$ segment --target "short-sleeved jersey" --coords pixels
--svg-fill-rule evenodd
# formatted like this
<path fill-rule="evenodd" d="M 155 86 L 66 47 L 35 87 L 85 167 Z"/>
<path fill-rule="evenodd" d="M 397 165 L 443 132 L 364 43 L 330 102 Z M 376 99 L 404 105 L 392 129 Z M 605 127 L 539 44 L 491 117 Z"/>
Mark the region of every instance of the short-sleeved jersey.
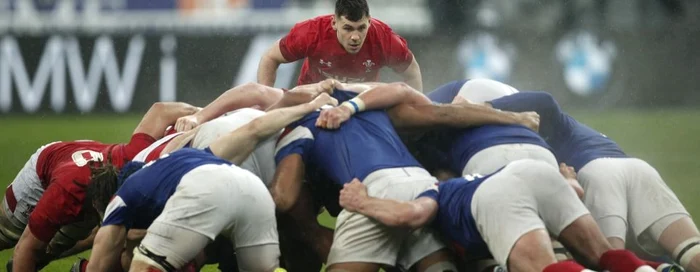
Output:
<path fill-rule="evenodd" d="M 516 112 L 535 111 L 540 115 L 540 126 L 539 133 L 553 149 L 558 161 L 564 162 L 578 171 L 589 162 L 595 159 L 608 157 L 613 158 L 623 158 L 627 156 L 615 142 L 599 132 L 579 122 L 569 115 L 563 112 L 554 98 L 546 92 L 522 92 L 497 99 L 490 102 L 494 108 Z"/>
<path fill-rule="evenodd" d="M 334 15 L 323 15 L 296 24 L 285 37 L 280 40 L 279 47 L 284 58 L 288 61 L 294 61 L 305 58 L 298 81 L 298 85 L 316 83 L 328 78 L 334 78 L 343 82 L 354 82 L 379 81 L 379 69 L 386 66 L 397 72 L 404 72 L 413 61 L 413 55 L 409 49 L 405 40 L 394 32 L 388 25 L 372 17 L 362 49 L 355 54 L 348 53 L 338 41 L 336 32 L 332 27 L 331 23 Z"/>
<path fill-rule="evenodd" d="M 136 154 L 154 142 L 154 138 L 146 134 L 134 134 L 128 144 L 105 144 L 93 141 L 78 141 L 57 143 L 49 146 L 41 152 L 37 161 L 36 169 L 45 191 L 30 216 L 28 225 L 33 235 L 43 242 L 49 242 L 61 226 L 75 222 L 81 218 L 86 194 L 85 190 L 91 179 L 90 162 L 109 160 L 119 169 L 126 162 L 130 161 Z"/>
<path fill-rule="evenodd" d="M 307 168 L 307 172 L 318 171 L 338 185 L 350 182 L 354 177 L 362 180 L 372 172 L 383 169 L 402 167 L 420 167 L 419 163 L 412 157 L 394 129 L 388 115 L 383 111 L 366 111 L 354 115 L 336 130 L 326 130 L 318 128 L 314 125 L 320 112 L 316 111 L 289 126 L 278 141 L 275 157 L 277 164 L 286 157 L 293 154 L 300 154 Z M 336 90 L 333 95 L 341 102 L 349 97 L 353 97 L 357 94 Z"/>
<path fill-rule="evenodd" d="M 433 199 L 438 203 L 438 212 L 432 224 L 443 236 L 451 245 L 460 258 L 465 259 L 480 259 L 490 257 L 490 252 L 478 229 L 471 210 L 471 205 L 474 194 L 478 187 L 497 171 L 490 175 L 483 177 L 472 177 L 470 176 L 451 179 L 441 183 L 432 189 L 422 193 L 416 198 L 425 197 Z"/>
<path fill-rule="evenodd" d="M 209 149 L 202 150 L 190 148 L 184 148 L 165 155 L 140 169 L 126 179 L 106 209 L 102 226 L 111 225 L 123 225 L 128 228 L 146 229 L 162 211 L 168 199 L 173 195 L 183 176 L 199 166 L 212 164 L 221 165 L 231 165 L 231 163 L 212 154 Z"/>

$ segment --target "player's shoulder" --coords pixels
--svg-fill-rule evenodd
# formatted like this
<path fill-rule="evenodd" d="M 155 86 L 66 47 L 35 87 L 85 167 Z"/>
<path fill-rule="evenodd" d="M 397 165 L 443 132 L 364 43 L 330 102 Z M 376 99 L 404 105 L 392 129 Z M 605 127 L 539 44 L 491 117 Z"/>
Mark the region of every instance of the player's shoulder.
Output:
<path fill-rule="evenodd" d="M 293 30 L 320 31 L 324 29 L 330 27 L 332 20 L 333 15 L 321 15 L 316 17 L 305 20 L 299 22 L 294 25 Z"/>
<path fill-rule="evenodd" d="M 375 30 L 385 32 L 393 32 L 393 30 L 389 25 L 384 22 L 380 20 L 375 18 L 371 18 L 370 21 L 372 27 L 375 27 Z"/>

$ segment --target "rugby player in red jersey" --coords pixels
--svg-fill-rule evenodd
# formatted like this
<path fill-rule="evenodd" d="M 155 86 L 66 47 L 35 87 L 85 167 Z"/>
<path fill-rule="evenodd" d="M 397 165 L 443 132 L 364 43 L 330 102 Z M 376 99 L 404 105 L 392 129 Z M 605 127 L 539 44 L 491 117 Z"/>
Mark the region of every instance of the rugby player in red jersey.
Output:
<path fill-rule="evenodd" d="M 114 169 L 102 173 L 116 175 L 119 167 L 132 159 L 138 153 L 164 135 L 167 126 L 174 124 L 178 118 L 195 113 L 199 109 L 185 103 L 158 102 L 152 106 L 135 129 L 129 142 L 125 144 L 107 144 L 86 140 L 66 142 L 55 142 L 40 147 L 30 158 L 7 189 L 3 200 L 0 217 L 0 250 L 15 247 L 13 258 L 12 271 L 36 271 L 74 246 L 78 241 L 87 238 L 98 224 L 99 218 L 92 208 L 91 202 L 86 192 L 87 185 L 92 181 L 95 168 L 92 162 L 110 161 Z"/>
<path fill-rule="evenodd" d="M 276 80 L 276 72 L 280 64 L 305 59 L 296 85 L 315 83 L 330 78 L 345 82 L 379 82 L 379 69 L 387 66 L 403 77 L 404 82 L 418 90 L 422 90 L 422 82 L 420 68 L 404 38 L 396 34 L 387 24 L 370 17 L 367 0 L 337 0 L 335 8 L 335 14 L 316 17 L 296 24 L 288 34 L 271 46 L 261 59 L 257 72 L 258 82 L 271 87 Z"/>

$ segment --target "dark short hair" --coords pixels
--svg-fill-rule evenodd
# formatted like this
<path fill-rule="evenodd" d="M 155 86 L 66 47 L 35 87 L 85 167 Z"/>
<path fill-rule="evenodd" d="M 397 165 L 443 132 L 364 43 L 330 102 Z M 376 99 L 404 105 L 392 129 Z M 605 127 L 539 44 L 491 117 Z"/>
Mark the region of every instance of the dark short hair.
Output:
<path fill-rule="evenodd" d="M 345 16 L 349 20 L 355 22 L 359 21 L 365 16 L 370 17 L 369 8 L 366 0 L 337 0 L 335 7 L 335 16 L 338 17 Z"/>

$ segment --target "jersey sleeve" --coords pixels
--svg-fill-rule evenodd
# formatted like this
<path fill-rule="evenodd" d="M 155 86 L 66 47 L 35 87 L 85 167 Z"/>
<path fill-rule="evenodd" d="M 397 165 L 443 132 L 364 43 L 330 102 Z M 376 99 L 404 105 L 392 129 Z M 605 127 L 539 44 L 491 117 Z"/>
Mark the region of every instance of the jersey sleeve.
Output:
<path fill-rule="evenodd" d="M 28 225 L 31 232 L 36 238 L 46 243 L 50 242 L 59 229 L 63 226 L 77 221 L 82 208 L 84 199 L 77 196 L 57 184 L 51 184 L 46 190 L 30 215 Z"/>
<path fill-rule="evenodd" d="M 439 188 L 437 185 L 433 185 L 425 191 L 420 194 L 415 198 L 417 199 L 422 197 L 426 197 L 432 199 L 437 202 L 438 202 L 438 198 Z"/>
<path fill-rule="evenodd" d="M 117 195 L 111 200 L 106 209 L 103 220 L 102 226 L 115 225 L 122 225 L 129 229 L 133 223 L 133 217 L 130 212 L 130 208 L 121 196 Z"/>
<path fill-rule="evenodd" d="M 132 135 L 132 137 L 129 142 L 130 143 L 116 145 L 112 147 L 110 154 L 103 154 L 106 156 L 110 155 L 112 163 L 119 165 L 126 162 L 133 160 L 141 151 L 147 148 L 157 140 L 150 135 L 143 133 L 137 133 Z"/>
<path fill-rule="evenodd" d="M 303 160 L 306 162 L 309 154 L 314 142 L 314 136 L 310 128 L 300 125 L 299 126 L 286 128 L 282 135 L 280 137 L 275 150 L 275 162 L 278 164 L 286 157 L 290 155 L 297 154 L 301 155 Z"/>
<path fill-rule="evenodd" d="M 311 50 L 315 45 L 317 41 L 318 31 L 318 23 L 314 20 L 306 20 L 308 21 L 301 22 L 292 27 L 289 33 L 282 38 L 279 43 L 279 48 L 285 60 L 290 62 L 305 58 L 309 55 Z"/>
<path fill-rule="evenodd" d="M 398 73 L 402 73 L 409 67 L 413 60 L 413 55 L 409 48 L 407 43 L 405 39 L 397 34 L 393 32 L 393 30 L 387 26 L 384 30 L 386 33 L 386 37 L 383 43 L 386 64 L 393 70 Z"/>

